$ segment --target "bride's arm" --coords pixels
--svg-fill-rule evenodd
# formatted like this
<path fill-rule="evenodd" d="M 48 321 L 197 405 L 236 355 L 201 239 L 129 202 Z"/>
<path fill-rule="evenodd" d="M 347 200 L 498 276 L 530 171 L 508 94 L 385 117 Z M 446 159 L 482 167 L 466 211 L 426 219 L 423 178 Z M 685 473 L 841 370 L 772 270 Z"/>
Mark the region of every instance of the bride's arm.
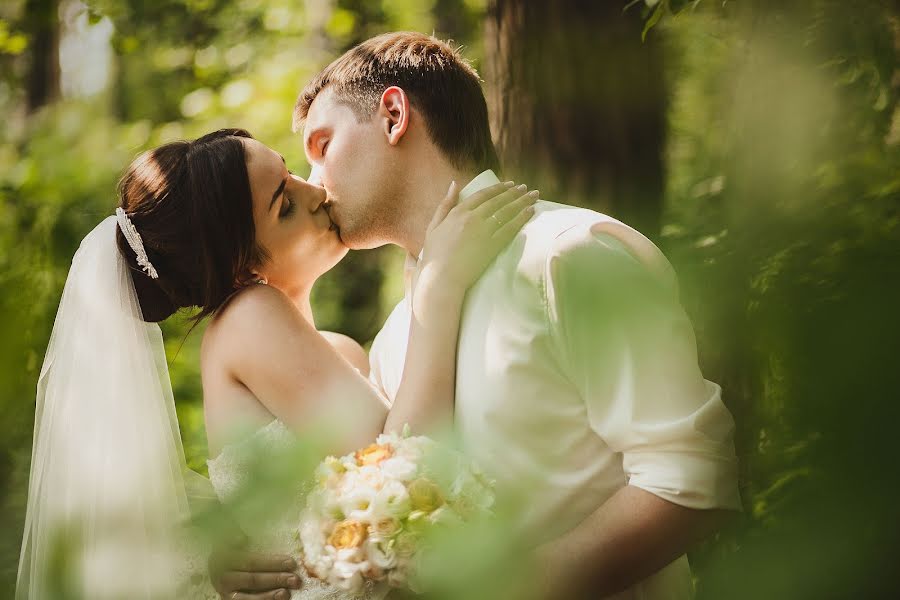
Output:
<path fill-rule="evenodd" d="M 370 443 L 382 428 L 388 409 L 367 381 L 335 347 L 328 339 L 316 330 L 284 293 L 269 285 L 258 285 L 240 291 L 210 326 L 215 328 L 206 361 L 222 364 L 231 381 L 246 388 L 267 412 L 297 433 L 318 432 L 328 426 L 331 434 L 323 451 L 340 455 Z M 235 410 L 208 406 L 215 413 L 230 416 L 209 433 L 224 442 L 235 425 Z M 205 400 L 209 405 L 221 400 L 210 396 Z"/>
<path fill-rule="evenodd" d="M 329 452 L 344 454 L 369 443 L 382 431 L 396 429 L 406 423 L 419 432 L 452 415 L 456 344 L 461 308 L 465 292 L 528 220 L 535 199 L 520 189 L 498 184 L 475 194 L 458 204 L 456 190 L 452 188 L 437 212 L 427 235 L 413 306 L 413 317 L 404 376 L 390 415 L 381 398 L 364 377 L 307 321 L 284 294 L 268 285 L 255 286 L 238 294 L 216 320 L 221 340 L 215 345 L 226 350 L 223 358 L 231 377 L 249 390 L 270 413 L 294 430 L 302 431 L 319 424 L 332 425 Z"/>

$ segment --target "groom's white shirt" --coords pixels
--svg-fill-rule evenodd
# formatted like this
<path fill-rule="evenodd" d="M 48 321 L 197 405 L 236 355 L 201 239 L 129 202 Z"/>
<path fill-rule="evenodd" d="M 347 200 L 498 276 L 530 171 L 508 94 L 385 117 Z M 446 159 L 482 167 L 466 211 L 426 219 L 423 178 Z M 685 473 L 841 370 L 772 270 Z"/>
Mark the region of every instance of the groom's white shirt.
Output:
<path fill-rule="evenodd" d="M 521 524 L 534 534 L 550 540 L 576 526 L 626 484 L 642 488 L 668 501 L 688 507 L 740 509 L 732 417 L 721 401 L 719 386 L 703 379 L 698 367 L 693 330 L 679 302 L 674 275 L 667 261 L 650 241 L 626 225 L 594 211 L 540 201 L 532 219 L 468 292 L 459 337 L 455 416 L 464 445 L 501 485 L 528 491 Z M 407 292 L 373 342 L 370 354 L 371 380 L 392 401 L 399 388 L 407 347 L 416 258 L 407 259 Z M 655 600 L 689 598 L 692 592 L 687 559 L 683 557 L 615 598 Z M 498 181 L 493 172 L 486 170 L 460 191 L 461 199 Z M 636 291 L 641 298 L 627 297 Z"/>

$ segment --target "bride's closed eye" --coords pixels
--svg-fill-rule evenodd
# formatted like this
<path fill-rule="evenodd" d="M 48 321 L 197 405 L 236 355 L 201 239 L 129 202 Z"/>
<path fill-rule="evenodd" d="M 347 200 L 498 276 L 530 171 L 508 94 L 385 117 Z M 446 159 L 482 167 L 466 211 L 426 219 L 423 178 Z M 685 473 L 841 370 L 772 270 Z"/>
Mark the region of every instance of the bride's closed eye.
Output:
<path fill-rule="evenodd" d="M 283 196 L 283 200 L 279 214 L 279 218 L 283 219 L 291 216 L 296 211 L 296 203 L 286 188 L 282 192 Z M 293 171 L 288 170 L 289 178 L 294 175 Z"/>
<path fill-rule="evenodd" d="M 284 199 L 279 216 L 281 219 L 287 218 L 293 215 L 296 210 L 296 203 L 288 193 L 284 191 Z"/>

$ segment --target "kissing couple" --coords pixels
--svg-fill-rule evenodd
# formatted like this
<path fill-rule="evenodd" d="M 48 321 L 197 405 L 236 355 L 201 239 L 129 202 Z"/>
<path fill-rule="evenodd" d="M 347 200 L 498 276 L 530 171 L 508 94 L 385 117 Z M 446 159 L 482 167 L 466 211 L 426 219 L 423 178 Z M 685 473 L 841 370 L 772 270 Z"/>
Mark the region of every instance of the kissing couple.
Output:
<path fill-rule="evenodd" d="M 678 299 L 677 282 L 667 259 L 645 236 L 609 215 L 539 199 L 537 191 L 501 179 L 479 76 L 457 50 L 431 36 L 403 31 L 370 38 L 332 62 L 300 92 L 292 120 L 312 171 L 307 181 L 287 170 L 283 157 L 241 129 L 218 130 L 195 140 L 171 142 L 138 156 L 122 177 L 116 210 L 85 237 L 73 259 L 38 384 L 30 484 L 16 598 L 55 598 L 60 538 L 69 554 L 74 598 L 382 599 L 388 591 L 371 585 L 354 594 L 311 575 L 291 554 L 291 530 L 246 531 L 248 550 L 223 562 L 162 551 L 175 545 L 174 525 L 190 517 L 189 492 L 197 476 L 186 469 L 158 322 L 187 307 L 209 320 L 202 342 L 201 365 L 210 482 L 226 507 L 254 475 L 242 449 L 247 442 L 272 451 L 324 419 L 332 423 L 325 452 L 340 456 L 373 443 L 380 434 L 407 428 L 419 436 L 451 426 L 466 453 L 494 480 L 498 496 L 528 490 L 514 519 L 529 546 L 518 550 L 541 569 L 527 589 L 535 598 L 682 599 L 693 593 L 686 551 L 740 507 L 732 418 L 721 399 L 721 388 L 701 375 L 692 327 Z M 407 251 L 404 295 L 367 352 L 345 335 L 317 330 L 309 296 L 314 283 L 348 253 L 394 243 Z M 151 576 L 150 564 L 170 573 L 194 572 L 195 578 Z"/>

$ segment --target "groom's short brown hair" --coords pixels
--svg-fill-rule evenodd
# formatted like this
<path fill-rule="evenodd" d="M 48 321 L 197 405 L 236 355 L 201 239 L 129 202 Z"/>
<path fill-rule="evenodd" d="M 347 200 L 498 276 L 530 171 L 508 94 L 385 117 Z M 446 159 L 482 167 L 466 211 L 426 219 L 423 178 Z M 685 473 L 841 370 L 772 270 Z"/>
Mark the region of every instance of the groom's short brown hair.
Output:
<path fill-rule="evenodd" d="M 300 92 L 293 114 L 293 131 L 301 129 L 314 100 L 323 89 L 330 86 L 339 101 L 349 106 L 361 122 L 370 118 L 376 109 L 384 89 L 396 85 L 405 91 L 413 107 L 422 113 L 430 138 L 457 168 L 499 169 L 499 161 L 491 138 L 486 102 L 481 88 L 479 75 L 467 60 L 449 44 L 430 36 L 414 32 L 394 32 L 380 35 L 362 42 L 331 63 Z"/>

